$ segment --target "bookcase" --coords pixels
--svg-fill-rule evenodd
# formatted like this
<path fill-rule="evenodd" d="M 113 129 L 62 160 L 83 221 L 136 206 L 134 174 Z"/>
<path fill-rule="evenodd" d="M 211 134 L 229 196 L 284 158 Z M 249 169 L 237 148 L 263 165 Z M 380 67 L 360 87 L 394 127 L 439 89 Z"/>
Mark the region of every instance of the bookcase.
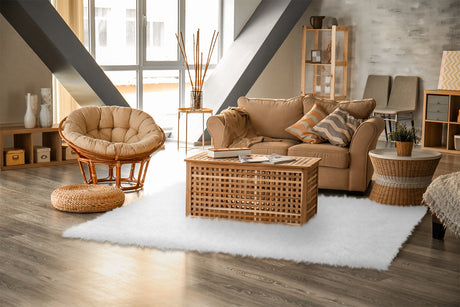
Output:
<path fill-rule="evenodd" d="M 330 29 L 314 29 L 308 26 L 303 26 L 301 65 L 301 95 L 311 93 L 316 96 L 321 97 L 338 100 L 345 100 L 347 96 L 348 70 L 348 26 L 334 26 Z M 312 58 L 312 51 L 318 52 L 320 56 L 319 62 Z"/>
<path fill-rule="evenodd" d="M 422 129 L 422 148 L 442 152 L 460 154 L 460 150 L 455 150 L 455 137 L 456 135 L 460 136 L 460 123 L 459 119 L 460 101 L 460 91 L 446 90 L 426 90 L 424 93 L 424 103 Z M 460 145 L 456 147 L 460 149 Z"/>
<path fill-rule="evenodd" d="M 59 134 L 57 127 L 43 128 L 35 128 L 27 129 L 23 127 L 2 127 L 0 130 L 0 168 L 2 171 L 7 170 L 25 168 L 38 167 L 74 163 L 78 160 L 74 159 L 68 160 L 63 160 L 62 145 L 63 142 Z M 5 159 L 5 138 L 12 135 L 14 148 L 25 149 L 24 160 L 25 164 L 17 165 L 12 165 L 6 166 Z M 50 162 L 46 162 L 36 163 L 34 157 L 34 146 L 40 145 L 51 148 L 50 157 Z M 33 142 L 36 139 L 35 134 L 39 135 L 39 139 L 41 140 L 41 144 Z"/>

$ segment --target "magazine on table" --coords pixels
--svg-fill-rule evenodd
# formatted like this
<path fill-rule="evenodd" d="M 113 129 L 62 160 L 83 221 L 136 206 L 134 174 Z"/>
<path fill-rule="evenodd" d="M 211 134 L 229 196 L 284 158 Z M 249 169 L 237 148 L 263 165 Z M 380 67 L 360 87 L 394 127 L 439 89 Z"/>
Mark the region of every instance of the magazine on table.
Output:
<path fill-rule="evenodd" d="M 277 164 L 291 162 L 296 160 L 294 157 L 284 156 L 277 154 L 272 154 L 267 156 L 261 155 L 254 155 L 250 154 L 252 155 L 239 155 L 239 158 L 242 163 L 258 163 Z"/>

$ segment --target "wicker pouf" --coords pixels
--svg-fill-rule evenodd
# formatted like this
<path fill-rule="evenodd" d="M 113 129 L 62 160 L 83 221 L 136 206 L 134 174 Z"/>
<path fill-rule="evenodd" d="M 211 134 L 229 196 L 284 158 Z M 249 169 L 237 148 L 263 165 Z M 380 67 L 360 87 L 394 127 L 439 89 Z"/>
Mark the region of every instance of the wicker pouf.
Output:
<path fill-rule="evenodd" d="M 81 213 L 85 213 L 104 212 L 123 205 L 125 198 L 125 196 L 122 190 L 114 186 L 87 184 L 76 184 L 74 185 L 69 185 L 61 187 L 53 191 L 51 195 L 51 204 L 57 209 L 63 211 Z"/>

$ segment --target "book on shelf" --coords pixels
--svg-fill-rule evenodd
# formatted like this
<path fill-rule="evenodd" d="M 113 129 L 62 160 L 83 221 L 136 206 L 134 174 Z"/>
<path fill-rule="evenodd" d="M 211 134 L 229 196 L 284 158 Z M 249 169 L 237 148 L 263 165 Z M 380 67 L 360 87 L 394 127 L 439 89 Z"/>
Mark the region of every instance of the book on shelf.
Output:
<path fill-rule="evenodd" d="M 240 155 L 247 155 L 251 154 L 251 150 L 248 148 L 209 148 L 207 153 L 208 157 L 215 158 L 224 158 L 237 157 Z"/>

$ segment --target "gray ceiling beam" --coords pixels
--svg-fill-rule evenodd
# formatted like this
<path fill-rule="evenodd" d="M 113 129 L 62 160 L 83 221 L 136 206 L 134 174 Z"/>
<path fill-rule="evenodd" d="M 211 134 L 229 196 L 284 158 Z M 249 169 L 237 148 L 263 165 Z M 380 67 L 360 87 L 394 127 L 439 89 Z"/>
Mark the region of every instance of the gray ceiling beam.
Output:
<path fill-rule="evenodd" d="M 0 12 L 55 76 L 78 103 L 83 106 L 88 105 L 107 105 L 130 106 L 126 101 L 93 58 L 51 4 L 48 0 L 0 0 Z"/>
<path fill-rule="evenodd" d="M 213 72 L 203 86 L 205 105 L 214 109 L 216 114 L 229 107 L 235 106 L 239 97 L 246 95 L 288 35 L 310 4 L 311 0 L 262 0 L 236 40 L 232 44 L 221 59 Z"/>

